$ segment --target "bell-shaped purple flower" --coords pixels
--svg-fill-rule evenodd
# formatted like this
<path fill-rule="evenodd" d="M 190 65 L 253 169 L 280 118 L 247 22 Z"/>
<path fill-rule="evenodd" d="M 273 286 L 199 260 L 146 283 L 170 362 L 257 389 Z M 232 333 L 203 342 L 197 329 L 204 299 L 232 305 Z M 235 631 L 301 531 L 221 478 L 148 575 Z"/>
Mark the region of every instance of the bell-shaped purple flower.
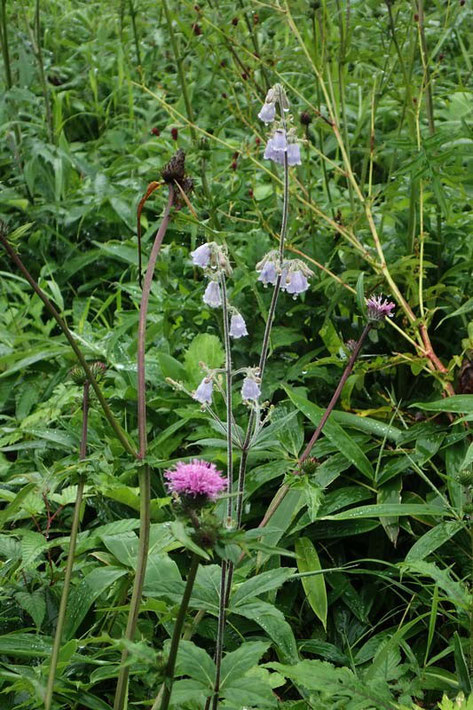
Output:
<path fill-rule="evenodd" d="M 283 129 L 279 129 L 275 131 L 275 132 L 272 138 L 273 144 L 273 149 L 276 151 L 286 151 L 288 146 L 287 142 L 286 133 Z"/>
<path fill-rule="evenodd" d="M 204 268 L 208 266 L 210 261 L 211 255 L 211 250 L 209 245 L 206 242 L 192 252 L 191 253 L 193 264 Z"/>
<path fill-rule="evenodd" d="M 212 308 L 216 308 L 222 305 L 222 298 L 221 293 L 220 286 L 217 282 L 212 280 L 208 284 L 205 291 L 203 298 L 204 303 Z"/>
<path fill-rule="evenodd" d="M 259 385 L 254 378 L 250 377 L 245 377 L 243 383 L 241 391 L 242 398 L 246 401 L 255 400 L 255 401 L 259 398 L 261 394 L 261 390 Z"/>
<path fill-rule="evenodd" d="M 204 377 L 199 385 L 193 394 L 193 399 L 203 404 L 212 402 L 213 380 L 206 377 Z"/>
<path fill-rule="evenodd" d="M 264 158 L 275 162 L 279 164 L 284 164 L 284 152 L 274 149 L 274 139 L 270 138 L 267 143 L 264 154 Z"/>
<path fill-rule="evenodd" d="M 267 262 L 263 267 L 257 280 L 260 281 L 266 286 L 269 284 L 275 285 L 277 278 L 277 274 L 275 264 L 271 262 Z"/>
<path fill-rule="evenodd" d="M 237 339 L 242 337 L 248 335 L 247 327 L 244 319 L 241 314 L 238 313 L 231 316 L 230 329 L 229 333 L 231 337 Z"/>
<path fill-rule="evenodd" d="M 272 123 L 275 119 L 276 111 L 275 102 L 265 102 L 258 115 L 258 118 L 266 124 Z"/>
<path fill-rule="evenodd" d="M 307 278 L 301 271 L 297 270 L 287 273 L 283 279 L 281 288 L 291 294 L 295 296 L 300 293 L 305 292 L 308 288 L 309 284 Z"/>
<path fill-rule="evenodd" d="M 289 166 L 299 165 L 301 164 L 301 160 L 300 147 L 298 143 L 289 143 L 287 149 L 287 158 Z"/>

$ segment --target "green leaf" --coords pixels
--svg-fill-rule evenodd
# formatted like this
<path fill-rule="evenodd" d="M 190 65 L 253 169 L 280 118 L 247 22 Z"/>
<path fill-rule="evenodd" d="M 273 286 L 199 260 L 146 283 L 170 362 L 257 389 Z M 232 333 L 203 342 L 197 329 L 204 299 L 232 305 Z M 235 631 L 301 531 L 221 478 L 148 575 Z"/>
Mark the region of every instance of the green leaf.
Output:
<path fill-rule="evenodd" d="M 43 592 L 39 590 L 37 590 L 31 593 L 27 592 L 17 592 L 15 598 L 20 605 L 32 618 L 38 628 L 40 627 L 44 619 L 46 611 L 46 604 Z"/>
<path fill-rule="evenodd" d="M 444 544 L 448 540 L 452 538 L 455 534 L 465 527 L 461 521 L 449 521 L 440 523 L 420 537 L 411 548 L 408 552 L 405 559 L 407 563 L 418 560 L 422 560 Z"/>
<path fill-rule="evenodd" d="M 184 358 L 186 371 L 188 379 L 193 385 L 197 385 L 204 376 L 204 374 L 200 366 L 200 361 L 210 368 L 218 368 L 223 365 L 225 358 L 224 351 L 220 340 L 217 336 L 205 333 L 197 335 L 193 340 L 188 348 Z"/>
<path fill-rule="evenodd" d="M 294 571 L 292 568 L 285 567 L 277 569 L 269 570 L 253 577 L 239 585 L 230 598 L 231 606 L 235 610 L 246 603 L 249 599 L 271 590 L 279 588 L 286 581 L 291 577 Z"/>
<path fill-rule="evenodd" d="M 320 520 L 346 520 L 376 517 L 417 516 L 442 516 L 451 514 L 447 509 L 427 504 L 404 504 L 377 504 L 352 508 L 334 515 L 321 517 Z"/>
<path fill-rule="evenodd" d="M 464 413 L 473 413 L 473 395 L 453 395 L 444 399 L 431 402 L 418 402 L 410 405 L 410 407 L 428 411 L 439 412 Z"/>
<path fill-rule="evenodd" d="M 296 663 L 299 659 L 295 638 L 291 626 L 286 620 L 282 612 L 273 605 L 258 599 L 248 600 L 245 604 L 231 610 L 234 613 L 256 622 L 265 631 L 275 644 L 283 659 L 289 663 Z"/>
<path fill-rule="evenodd" d="M 330 417 L 324 426 L 323 433 L 351 463 L 367 477 L 372 480 L 374 473 L 371 463 L 357 443 L 338 425 L 334 419 Z M 285 387 L 286 392 L 296 407 L 316 426 L 318 425 L 324 412 L 324 410 L 311 402 L 295 390 L 289 387 Z"/>
<path fill-rule="evenodd" d="M 327 618 L 327 595 L 325 581 L 323 574 L 312 577 L 303 577 L 301 580 L 306 596 L 312 609 L 323 625 L 326 630 Z M 306 537 L 296 539 L 295 546 L 297 566 L 300 573 L 309 572 L 321 569 L 319 558 L 314 546 L 310 539 Z"/>
<path fill-rule="evenodd" d="M 179 646 L 176 663 L 176 671 L 175 675 L 187 675 L 192 678 L 199 681 L 205 687 L 212 688 L 214 683 L 216 670 L 215 664 L 213 660 L 204 649 L 200 648 L 190 641 L 185 640 L 181 640 Z"/>
<path fill-rule="evenodd" d="M 40 533 L 28 530 L 24 530 L 21 541 L 22 557 L 22 568 L 26 568 L 31 566 L 39 555 L 47 548 L 48 543 L 44 536 Z"/>
<path fill-rule="evenodd" d="M 231 684 L 246 674 L 253 666 L 257 665 L 260 659 L 269 647 L 269 643 L 261 642 L 245 642 L 237 650 L 226 654 L 222 661 L 221 670 L 221 684 L 222 688 Z"/>
<path fill-rule="evenodd" d="M 82 579 L 79 585 L 72 590 L 69 597 L 67 614 L 64 629 L 64 639 L 70 639 L 82 622 L 95 600 L 102 594 L 117 580 L 121 577 L 126 574 L 126 570 L 112 567 L 101 567 L 95 569 Z"/>

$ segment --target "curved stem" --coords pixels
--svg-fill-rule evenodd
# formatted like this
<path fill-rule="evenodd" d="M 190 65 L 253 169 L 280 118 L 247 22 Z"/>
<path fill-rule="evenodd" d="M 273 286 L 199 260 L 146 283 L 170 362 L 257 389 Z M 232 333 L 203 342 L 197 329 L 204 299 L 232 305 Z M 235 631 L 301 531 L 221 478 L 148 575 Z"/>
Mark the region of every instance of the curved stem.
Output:
<path fill-rule="evenodd" d="M 85 373 L 87 379 L 95 392 L 104 412 L 104 414 L 121 443 L 123 447 L 127 452 L 136 457 L 137 453 L 129 441 L 127 436 L 114 416 L 81 350 L 75 340 L 65 321 L 60 315 L 52 303 L 39 286 L 23 263 L 19 256 L 9 243 L 3 230 L 0 224 L 0 242 L 4 247 L 13 262 L 18 268 L 56 321 L 63 332 Z"/>
<path fill-rule="evenodd" d="M 73 569 L 77 537 L 80 521 L 80 514 L 85 483 L 85 478 L 83 475 L 79 478 L 70 536 L 69 549 L 67 560 L 62 593 L 60 603 L 53 645 L 45 698 L 45 710 L 50 710 L 52 704 L 55 678 L 61 644 L 71 580 Z M 83 385 L 82 420 L 82 433 L 80 445 L 79 460 L 85 459 L 87 452 L 88 419 L 89 403 L 89 388 L 90 384 L 87 380 Z"/>
<path fill-rule="evenodd" d="M 186 614 L 199 565 L 199 556 L 193 555 L 184 592 L 176 621 L 174 627 L 168 659 L 164 674 L 165 678 L 164 683 L 151 709 L 152 710 L 168 710 L 172 692 L 174 676 L 174 672 L 179 644 Z"/>
<path fill-rule="evenodd" d="M 170 185 L 167 205 L 151 251 L 143 284 L 143 290 L 140 306 L 137 353 L 138 385 L 138 424 L 139 446 L 138 458 L 142 460 L 146 457 L 147 443 L 146 388 L 145 363 L 146 335 L 146 324 L 149 300 L 155 267 L 160 248 L 169 223 L 170 214 L 174 198 L 174 188 Z M 149 541 L 150 519 L 150 467 L 145 463 L 139 473 L 140 505 L 140 519 L 139 542 L 137 564 L 127 624 L 124 638 L 129 642 L 133 641 L 136 629 L 146 569 Z M 114 710 L 123 710 L 126 698 L 129 673 L 128 658 L 128 650 L 126 647 L 122 653 L 114 703 Z"/>

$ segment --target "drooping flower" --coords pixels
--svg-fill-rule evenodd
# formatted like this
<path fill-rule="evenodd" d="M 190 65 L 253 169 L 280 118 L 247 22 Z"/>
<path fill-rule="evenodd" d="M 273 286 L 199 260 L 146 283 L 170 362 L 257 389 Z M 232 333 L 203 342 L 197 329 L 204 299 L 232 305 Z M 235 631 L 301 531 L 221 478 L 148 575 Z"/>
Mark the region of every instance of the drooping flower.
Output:
<path fill-rule="evenodd" d="M 213 308 L 216 308 L 222 305 L 222 299 L 220 286 L 217 282 L 212 280 L 208 284 L 205 291 L 203 298 L 204 303 Z"/>
<path fill-rule="evenodd" d="M 282 271 L 281 290 L 286 291 L 292 295 L 295 299 L 299 293 L 305 292 L 309 286 L 308 277 L 312 276 L 313 272 L 300 260 L 296 259 L 286 261 L 283 265 Z"/>
<path fill-rule="evenodd" d="M 225 488 L 227 484 L 217 469 L 215 465 L 203 460 L 194 459 L 191 463 L 178 462 L 174 470 L 169 470 L 165 471 L 164 476 L 167 481 L 168 490 L 172 493 L 176 493 L 182 496 L 194 498 L 202 498 L 212 501 L 216 500 L 218 496 Z"/>
<path fill-rule="evenodd" d="M 264 154 L 264 158 L 270 160 L 279 164 L 284 164 L 284 152 L 274 148 L 274 141 L 272 137 L 267 142 Z"/>
<path fill-rule="evenodd" d="M 193 399 L 203 404 L 212 402 L 213 383 L 212 379 L 208 377 L 204 377 L 199 385 L 193 394 Z"/>
<path fill-rule="evenodd" d="M 287 149 L 287 155 L 288 165 L 291 166 L 297 165 L 301 165 L 301 160 L 300 147 L 298 143 L 289 143 Z"/>
<path fill-rule="evenodd" d="M 282 129 L 277 129 L 274 134 L 272 138 L 272 146 L 274 151 L 286 151 L 288 146 L 286 134 L 286 131 Z"/>
<path fill-rule="evenodd" d="M 382 298 L 382 295 L 376 296 L 372 295 L 371 297 L 365 299 L 367 310 L 368 321 L 375 323 L 383 322 L 386 317 L 393 317 L 393 310 L 395 307 L 394 303 Z"/>
<path fill-rule="evenodd" d="M 261 394 L 261 390 L 259 384 L 254 377 L 250 376 L 244 377 L 244 379 L 241 391 L 242 398 L 246 401 L 255 400 L 255 401 L 259 398 Z"/>
<path fill-rule="evenodd" d="M 266 124 L 268 124 L 274 121 L 276 113 L 276 109 L 274 101 L 265 101 L 257 117 Z"/>
<path fill-rule="evenodd" d="M 208 243 L 204 243 L 196 249 L 190 254 L 192 258 L 193 264 L 201 267 L 206 268 L 209 264 L 211 256 L 211 249 Z"/>
<path fill-rule="evenodd" d="M 237 313 L 231 316 L 230 327 L 229 333 L 231 337 L 237 339 L 242 337 L 248 335 L 247 327 L 244 319 L 240 313 Z"/>
<path fill-rule="evenodd" d="M 261 281 L 266 287 L 269 283 L 273 285 L 276 283 L 278 272 L 277 268 L 279 259 L 278 252 L 274 250 L 272 250 L 264 256 L 262 260 L 256 265 L 256 271 L 260 274 L 257 281 Z"/>

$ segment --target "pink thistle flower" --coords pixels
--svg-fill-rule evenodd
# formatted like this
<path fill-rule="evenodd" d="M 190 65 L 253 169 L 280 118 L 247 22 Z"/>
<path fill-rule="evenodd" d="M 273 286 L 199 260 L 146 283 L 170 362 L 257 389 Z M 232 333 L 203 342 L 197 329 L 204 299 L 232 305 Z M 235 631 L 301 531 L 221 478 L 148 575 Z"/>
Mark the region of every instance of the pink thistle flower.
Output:
<path fill-rule="evenodd" d="M 167 486 L 169 491 L 183 496 L 201 500 L 206 499 L 210 501 L 215 501 L 220 493 L 224 490 L 227 484 L 214 464 L 209 463 L 204 460 L 195 459 L 190 463 L 178 462 L 174 470 L 169 470 L 165 471 L 164 476 L 167 481 Z"/>
<path fill-rule="evenodd" d="M 382 298 L 382 296 L 375 296 L 373 295 L 369 298 L 365 299 L 367 310 L 367 317 L 370 322 L 375 323 L 382 321 L 387 317 L 394 317 L 392 312 L 395 307 L 394 303 Z"/>

